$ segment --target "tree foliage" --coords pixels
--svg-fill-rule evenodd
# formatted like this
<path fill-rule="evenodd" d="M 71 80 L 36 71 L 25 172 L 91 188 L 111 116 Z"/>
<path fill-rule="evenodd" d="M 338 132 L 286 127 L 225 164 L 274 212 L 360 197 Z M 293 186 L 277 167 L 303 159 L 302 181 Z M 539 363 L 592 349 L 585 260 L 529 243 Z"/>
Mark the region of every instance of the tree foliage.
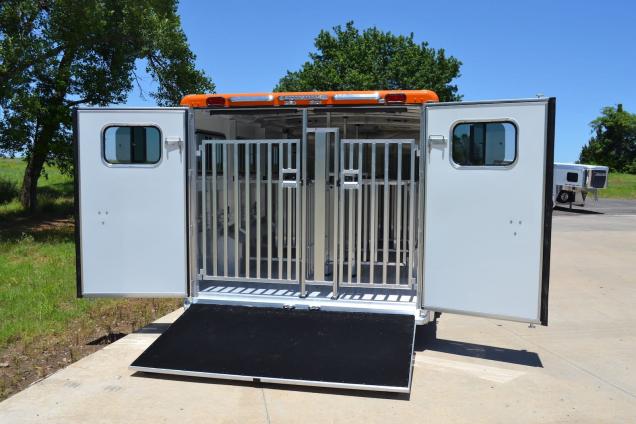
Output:
<path fill-rule="evenodd" d="M 344 26 L 335 26 L 332 33 L 323 29 L 314 41 L 316 51 L 309 54 L 310 60 L 304 63 L 299 71 L 288 71 L 275 88 L 276 91 L 356 90 L 403 89 L 427 89 L 435 91 L 442 101 L 461 100 L 457 86 L 451 82 L 460 75 L 461 61 L 451 56 L 446 56 L 444 49 L 435 50 L 425 42 L 417 44 L 412 33 L 406 36 L 384 32 L 375 27 L 366 29 L 361 32 L 355 27 L 353 22 L 349 22 Z"/>
<path fill-rule="evenodd" d="M 581 163 L 598 164 L 609 166 L 611 170 L 618 172 L 625 172 L 636 174 L 636 114 L 626 112 L 620 103 L 617 107 L 606 107 L 602 109 L 602 114 L 590 123 L 593 134 L 587 145 L 583 146 L 579 159 Z"/>
<path fill-rule="evenodd" d="M 195 68 L 195 55 L 190 51 L 177 14 L 177 0 L 3 0 L 0 5 L 0 151 L 24 154 L 27 162 L 21 197 L 23 205 L 30 210 L 35 207 L 35 192 L 44 162 L 56 165 L 67 171 L 71 171 L 71 107 L 81 105 L 105 105 L 124 102 L 138 78 L 137 64 L 145 62 L 145 69 L 158 84 L 158 89 L 150 94 L 159 105 L 177 105 L 183 94 L 214 90 L 214 85 L 203 72 Z"/>

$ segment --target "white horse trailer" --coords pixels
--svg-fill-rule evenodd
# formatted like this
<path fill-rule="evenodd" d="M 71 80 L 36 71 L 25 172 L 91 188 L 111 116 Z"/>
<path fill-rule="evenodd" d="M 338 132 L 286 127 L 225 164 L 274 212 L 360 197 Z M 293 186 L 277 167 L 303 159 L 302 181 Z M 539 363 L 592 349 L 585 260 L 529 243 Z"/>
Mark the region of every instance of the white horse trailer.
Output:
<path fill-rule="evenodd" d="M 147 372 L 255 381 L 402 392 L 410 391 L 415 325 L 433 325 L 440 312 L 478 316 L 547 325 L 555 99 L 439 103 L 434 92 L 418 91 L 323 92 L 185 96 L 180 108 L 81 108 L 74 111 L 78 297 L 184 297 L 187 310 L 132 365 L 133 369 Z"/>
<path fill-rule="evenodd" d="M 595 201 L 598 200 L 598 190 L 607 188 L 609 170 L 608 166 L 580 164 L 556 163 L 554 165 L 553 189 L 554 203 L 568 204 L 571 208 L 573 204 L 584 206 L 588 194 L 593 193 Z"/>

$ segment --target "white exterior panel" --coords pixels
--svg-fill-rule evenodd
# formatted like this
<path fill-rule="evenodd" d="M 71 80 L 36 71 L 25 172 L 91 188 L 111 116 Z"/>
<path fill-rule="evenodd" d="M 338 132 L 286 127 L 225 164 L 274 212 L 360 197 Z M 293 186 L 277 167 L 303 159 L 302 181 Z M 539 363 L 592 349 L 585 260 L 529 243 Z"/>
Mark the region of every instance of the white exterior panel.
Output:
<path fill-rule="evenodd" d="M 426 107 L 427 142 L 425 156 L 426 180 L 424 243 L 423 307 L 428 310 L 496 317 L 527 322 L 539 322 L 541 295 L 547 125 L 547 101 L 541 101 L 436 105 Z M 458 122 L 511 122 L 517 127 L 517 149 L 515 162 L 506 166 L 474 167 L 460 167 L 452 162 L 452 129 Z"/>
<path fill-rule="evenodd" d="M 87 109 L 78 111 L 77 128 L 79 179 L 79 218 L 80 224 L 81 294 L 85 296 L 122 296 L 145 297 L 168 296 L 182 297 L 186 295 L 187 279 L 186 185 L 186 108 L 164 108 L 159 109 Z M 109 164 L 103 159 L 103 132 L 107 126 L 156 126 L 160 131 L 160 144 L 161 154 L 159 162 L 151 165 L 131 164 Z"/>

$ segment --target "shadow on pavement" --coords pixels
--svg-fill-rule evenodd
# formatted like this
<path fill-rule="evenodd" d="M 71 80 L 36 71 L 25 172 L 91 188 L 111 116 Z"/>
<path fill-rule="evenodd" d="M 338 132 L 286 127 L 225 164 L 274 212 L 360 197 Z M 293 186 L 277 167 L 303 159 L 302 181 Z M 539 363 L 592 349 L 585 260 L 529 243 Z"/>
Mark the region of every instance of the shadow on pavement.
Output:
<path fill-rule="evenodd" d="M 416 351 L 422 351 L 427 350 L 452 354 L 457 355 L 484 359 L 520 365 L 536 367 L 543 367 L 540 357 L 537 353 L 524 350 L 517 350 L 477 344 L 461 342 L 451 340 L 437 339 L 427 343 L 423 346 L 416 346 Z"/>
<path fill-rule="evenodd" d="M 171 323 L 151 323 L 142 328 L 138 329 L 139 330 L 134 331 L 134 333 L 138 333 L 161 334 L 167 330 L 170 327 Z"/>
<path fill-rule="evenodd" d="M 601 212 L 588 209 L 576 208 L 571 208 L 559 206 L 557 206 L 553 209 L 556 211 L 563 212 L 570 214 L 594 215 L 602 215 L 605 213 Z"/>

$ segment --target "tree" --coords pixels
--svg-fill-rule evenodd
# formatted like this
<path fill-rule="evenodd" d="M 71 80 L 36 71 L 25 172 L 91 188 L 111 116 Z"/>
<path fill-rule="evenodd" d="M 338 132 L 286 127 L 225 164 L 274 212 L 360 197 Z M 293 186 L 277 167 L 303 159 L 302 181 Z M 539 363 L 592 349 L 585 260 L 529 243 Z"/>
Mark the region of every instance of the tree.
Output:
<path fill-rule="evenodd" d="M 72 169 L 71 122 L 71 107 L 85 104 L 101 106 L 124 102 L 138 77 L 138 63 L 145 63 L 145 69 L 158 84 L 158 90 L 150 94 L 159 105 L 177 105 L 183 94 L 214 90 L 214 85 L 203 72 L 195 68 L 195 55 L 190 51 L 177 14 L 177 0 L 4 0 L 0 6 L 0 151 L 23 154 L 27 163 L 20 197 L 24 208 L 31 211 L 35 210 L 37 183 L 45 163 L 56 165 L 68 173 Z"/>
<path fill-rule="evenodd" d="M 579 159 L 580 163 L 599 164 L 609 166 L 611 170 L 618 172 L 627 172 L 636 174 L 636 115 L 625 111 L 620 103 L 615 107 L 606 107 L 602 109 L 602 115 L 590 123 L 593 135 L 587 145 L 583 146 Z"/>
<path fill-rule="evenodd" d="M 323 29 L 314 40 L 316 52 L 309 52 L 310 61 L 305 62 L 299 71 L 289 71 L 280 80 L 274 91 L 354 90 L 405 89 L 427 89 L 435 91 L 442 101 L 461 100 L 457 86 L 450 83 L 459 76 L 461 62 L 452 56 L 447 57 L 443 49 L 430 48 L 426 42 L 419 44 L 415 43 L 412 32 L 409 36 L 397 35 L 382 31 L 374 27 L 359 31 L 352 22 L 348 22 L 344 29 L 340 26 L 333 27 L 333 34 Z"/>

